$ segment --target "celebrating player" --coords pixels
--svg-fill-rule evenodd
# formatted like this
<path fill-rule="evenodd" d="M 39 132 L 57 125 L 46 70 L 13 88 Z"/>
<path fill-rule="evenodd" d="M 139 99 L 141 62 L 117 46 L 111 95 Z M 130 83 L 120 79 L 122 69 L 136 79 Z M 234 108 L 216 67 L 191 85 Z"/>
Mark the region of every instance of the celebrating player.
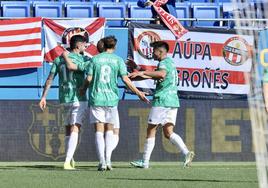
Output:
<path fill-rule="evenodd" d="M 179 99 L 177 93 L 178 78 L 177 73 L 176 67 L 174 63 L 171 58 L 167 57 L 169 47 L 167 43 L 163 41 L 159 41 L 152 43 L 153 51 L 153 59 L 159 61 L 156 71 L 144 71 L 134 72 L 130 74 L 130 78 L 139 80 L 143 78 L 146 79 L 151 78 L 157 80 L 156 88 L 153 97 L 152 107 L 148 119 L 147 138 L 144 146 L 144 150 L 143 159 L 141 160 L 131 162 L 132 166 L 143 168 L 149 168 L 149 163 L 150 157 L 155 145 L 155 137 L 158 126 L 162 126 L 165 137 L 170 140 L 170 142 L 176 146 L 179 151 L 180 149 L 185 156 L 185 159 L 183 165 L 184 167 L 189 166 L 194 156 L 194 152 L 188 150 L 186 146 L 183 141 L 179 135 L 173 132 L 174 127 L 176 122 L 177 110 L 179 106 Z"/>
<path fill-rule="evenodd" d="M 114 147 L 114 142 L 113 129 L 116 125 L 119 129 L 119 117 L 117 107 L 119 99 L 119 94 L 117 83 L 118 76 L 120 76 L 124 82 L 134 93 L 138 95 L 140 99 L 146 102 L 149 102 L 145 96 L 144 93 L 139 91 L 132 83 L 128 77 L 126 68 L 123 59 L 114 54 L 116 46 L 117 40 L 114 36 L 108 36 L 103 39 L 103 43 L 105 51 L 93 57 L 88 69 L 88 76 L 85 82 L 84 86 L 81 90 L 81 94 L 85 93 L 89 86 L 89 94 L 90 116 L 91 123 L 95 124 L 96 146 L 99 159 L 99 163 L 98 170 L 101 171 L 108 170 L 112 170 L 111 159 L 111 154 Z M 106 156 L 104 155 L 106 150 Z M 104 131 L 105 133 L 105 139 L 104 136 Z"/>
<path fill-rule="evenodd" d="M 70 46 L 71 52 L 62 54 L 67 54 L 73 61 L 75 65 L 76 69 L 72 69 L 71 67 L 67 66 L 63 56 L 56 58 L 51 68 L 50 73 L 47 79 L 39 106 L 43 111 L 46 107 L 46 97 L 49 89 L 56 75 L 59 74 L 59 99 L 60 103 L 64 106 L 64 123 L 66 126 L 65 147 L 67 152 L 64 167 L 65 170 L 71 170 L 75 169 L 75 166 L 73 158 L 77 145 L 78 141 L 78 135 L 80 127 L 84 118 L 85 112 L 87 108 L 87 100 L 86 96 L 79 96 L 79 89 L 82 85 L 85 77 L 85 70 L 88 64 L 84 56 L 79 53 L 84 52 L 86 45 L 86 40 L 83 36 L 79 35 L 74 35 L 70 41 Z"/>

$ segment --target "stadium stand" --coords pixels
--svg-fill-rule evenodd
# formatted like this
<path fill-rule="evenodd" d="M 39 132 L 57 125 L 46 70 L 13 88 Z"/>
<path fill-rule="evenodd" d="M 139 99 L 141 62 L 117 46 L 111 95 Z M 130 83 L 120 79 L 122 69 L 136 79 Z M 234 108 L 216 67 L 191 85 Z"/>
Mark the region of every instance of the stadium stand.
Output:
<path fill-rule="evenodd" d="M 30 4 L 29 2 L 25 2 L 9 1 L 2 1 L 1 4 L 2 9 L 2 13 L 3 17 L 30 17 Z"/>
<path fill-rule="evenodd" d="M 97 4 L 97 13 L 98 17 L 113 18 L 125 18 L 126 16 L 126 7 L 124 3 L 106 3 L 104 4 Z M 107 21 L 107 26 L 113 26 L 117 27 L 124 26 L 125 22 L 121 20 L 119 21 Z"/>
<path fill-rule="evenodd" d="M 129 4 L 128 9 L 129 17 L 132 18 L 152 18 L 152 14 L 151 9 L 150 7 L 142 8 L 134 4 Z M 149 24 L 151 22 L 149 21 L 134 21 L 137 22 L 141 23 L 145 23 Z"/>
<path fill-rule="evenodd" d="M 53 18 L 58 17 L 62 17 L 62 6 L 61 2 L 33 2 L 34 14 L 34 16 L 49 17 Z"/>
<path fill-rule="evenodd" d="M 189 6 L 188 4 L 176 3 L 176 7 L 177 17 L 180 18 L 190 18 L 190 11 Z M 190 26 L 190 22 L 184 21 L 180 22 L 182 23 L 182 25 L 186 26 Z"/>
<path fill-rule="evenodd" d="M 221 3 L 225 2 L 232 3 L 232 0 L 215 0 L 215 3 Z"/>
<path fill-rule="evenodd" d="M 28 17 L 32 16 L 53 17 L 84 18 L 91 17 L 96 17 L 100 16 L 113 19 L 114 18 L 123 18 L 127 17 L 132 18 L 137 18 L 137 21 L 143 23 L 150 23 L 150 21 L 138 20 L 140 18 L 151 18 L 152 14 L 150 8 L 141 8 L 137 6 L 137 0 L 58 0 L 44 0 L 32 1 L 34 0 L 16 1 L 12 1 L 1 1 L 1 16 L 6 17 Z M 241 11 L 248 6 L 253 6 L 260 2 L 260 0 L 252 0 L 251 3 L 240 3 L 239 7 L 234 5 L 230 0 L 189 0 L 191 1 L 177 2 L 176 5 L 177 18 L 193 18 L 197 19 L 201 18 L 205 19 L 222 18 L 233 18 L 234 12 L 237 11 Z M 236 25 L 231 21 L 215 21 L 181 21 L 182 24 L 187 27 L 193 26 L 198 27 L 206 27 L 221 26 L 229 28 L 232 28 Z M 118 27 L 124 26 L 126 22 L 123 20 L 111 20 L 107 22 L 107 26 Z"/>
<path fill-rule="evenodd" d="M 94 17 L 94 4 L 86 2 L 65 2 L 65 15 L 66 17 L 77 18 L 83 18 Z"/>
<path fill-rule="evenodd" d="M 89 1 L 95 3 L 93 4 L 98 4 L 98 3 L 102 4 L 107 3 L 114 3 L 117 1 L 115 0 L 93 0 Z"/>
<path fill-rule="evenodd" d="M 193 5 L 193 18 L 209 18 L 207 19 L 214 18 L 219 18 L 221 17 L 220 10 L 220 6 L 218 5 Z M 216 21 L 198 21 L 193 23 L 193 26 L 202 27 L 209 27 L 214 26 L 215 22 Z"/>

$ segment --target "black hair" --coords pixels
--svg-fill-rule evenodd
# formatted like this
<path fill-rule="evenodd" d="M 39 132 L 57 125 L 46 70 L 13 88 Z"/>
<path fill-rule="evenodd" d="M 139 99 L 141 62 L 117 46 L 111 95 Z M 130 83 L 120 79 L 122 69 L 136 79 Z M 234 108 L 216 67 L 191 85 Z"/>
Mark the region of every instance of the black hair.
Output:
<path fill-rule="evenodd" d="M 71 50 L 75 49 L 78 42 L 86 42 L 87 41 L 85 37 L 81 35 L 75 35 L 71 37 L 70 42 L 70 48 Z"/>
<path fill-rule="evenodd" d="M 101 53 L 105 51 L 104 44 L 104 38 L 103 38 L 99 40 L 97 44 L 97 49 L 99 53 Z"/>
<path fill-rule="evenodd" d="M 111 49 L 115 48 L 115 47 L 117 43 L 117 38 L 116 40 L 115 36 L 108 36 L 104 38 L 103 37 L 104 49 Z"/>
<path fill-rule="evenodd" d="M 165 48 L 168 53 L 169 49 L 169 46 L 167 42 L 163 41 L 157 41 L 152 43 L 149 45 L 155 49 L 160 48 Z"/>

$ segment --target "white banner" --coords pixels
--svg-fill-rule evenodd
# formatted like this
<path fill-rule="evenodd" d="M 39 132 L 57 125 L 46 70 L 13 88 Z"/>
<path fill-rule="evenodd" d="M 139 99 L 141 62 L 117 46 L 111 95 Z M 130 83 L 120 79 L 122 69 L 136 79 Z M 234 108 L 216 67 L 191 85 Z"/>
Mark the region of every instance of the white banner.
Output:
<path fill-rule="evenodd" d="M 179 80 L 178 90 L 183 91 L 187 91 L 211 93 L 234 94 L 248 94 L 249 90 L 249 86 L 246 81 L 248 73 L 251 71 L 252 63 L 252 55 L 253 36 L 239 36 L 226 31 L 226 33 L 195 31 L 190 31 L 181 37 L 179 44 L 176 40 L 173 34 L 168 29 L 160 29 L 156 27 L 151 28 L 150 25 L 140 24 L 135 23 L 130 25 L 130 29 L 133 41 L 132 49 L 134 61 L 138 65 L 144 69 L 155 69 L 158 63 L 152 59 L 152 49 L 149 44 L 154 41 L 163 40 L 169 44 L 170 49 L 167 55 L 172 58 L 177 67 Z M 155 88 L 154 81 L 150 81 L 145 81 L 135 82 L 136 86 L 143 88 Z"/>

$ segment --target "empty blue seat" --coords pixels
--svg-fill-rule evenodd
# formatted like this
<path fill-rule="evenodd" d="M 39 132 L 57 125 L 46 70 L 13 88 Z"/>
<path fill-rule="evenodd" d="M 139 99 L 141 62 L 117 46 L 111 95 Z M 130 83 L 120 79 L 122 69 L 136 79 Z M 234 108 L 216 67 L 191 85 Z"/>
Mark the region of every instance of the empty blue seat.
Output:
<path fill-rule="evenodd" d="M 33 2 L 34 12 L 34 16 L 37 17 L 52 17 L 50 18 L 58 17 L 62 17 L 62 6 L 61 2 Z"/>
<path fill-rule="evenodd" d="M 108 3 L 114 3 L 117 1 L 115 0 L 90 0 L 90 2 L 93 2 L 94 4 L 101 3 L 99 4 Z"/>
<path fill-rule="evenodd" d="M 126 8 L 125 4 L 123 3 L 107 3 L 103 4 L 98 4 L 97 7 L 98 16 L 100 17 L 111 18 L 125 18 Z M 126 23 L 122 20 L 116 21 L 117 20 L 113 21 L 107 21 L 107 26 L 124 26 L 124 23 Z"/>
<path fill-rule="evenodd" d="M 58 0 L 61 1 L 62 3 L 66 3 L 77 2 L 85 2 L 87 0 Z"/>
<path fill-rule="evenodd" d="M 177 18 L 190 18 L 189 10 L 190 8 L 188 4 L 184 4 L 176 3 L 176 8 Z M 181 21 L 181 24 L 185 26 L 190 26 L 190 22 L 188 21 Z"/>
<path fill-rule="evenodd" d="M 79 18 L 83 18 L 94 17 L 94 4 L 85 2 L 67 2 L 65 3 L 65 7 L 66 13 L 65 11 L 66 17 Z"/>
<path fill-rule="evenodd" d="M 137 1 L 139 0 L 120 0 L 118 1 L 123 2 L 127 4 L 128 3 L 133 3 L 137 4 Z"/>
<path fill-rule="evenodd" d="M 232 0 L 215 0 L 216 3 L 221 3 L 225 2 L 232 3 Z"/>
<path fill-rule="evenodd" d="M 30 17 L 30 4 L 29 2 L 25 2 L 9 1 L 2 1 L 1 4 L 3 15 L 3 17 Z"/>
<path fill-rule="evenodd" d="M 187 3 L 187 2 L 192 3 L 193 2 L 202 3 L 211 2 L 208 0 L 189 0 L 187 1 L 183 1 Z"/>
<path fill-rule="evenodd" d="M 130 4 L 129 9 L 129 17 L 132 18 L 152 18 L 152 14 L 151 9 L 150 7 L 143 8 L 136 6 L 138 5 Z M 146 23 L 150 24 L 150 21 L 139 21 L 133 20 L 133 22 Z"/>
<path fill-rule="evenodd" d="M 220 7 L 219 5 L 215 5 L 203 6 L 195 5 L 197 6 L 193 6 L 193 17 L 198 19 L 199 18 L 208 18 L 206 19 L 220 18 Z M 194 26 L 209 27 L 214 25 L 215 21 L 200 21 L 196 22 L 193 22 Z"/>
<path fill-rule="evenodd" d="M 51 0 L 26 0 L 31 3 L 38 2 L 49 1 Z"/>

